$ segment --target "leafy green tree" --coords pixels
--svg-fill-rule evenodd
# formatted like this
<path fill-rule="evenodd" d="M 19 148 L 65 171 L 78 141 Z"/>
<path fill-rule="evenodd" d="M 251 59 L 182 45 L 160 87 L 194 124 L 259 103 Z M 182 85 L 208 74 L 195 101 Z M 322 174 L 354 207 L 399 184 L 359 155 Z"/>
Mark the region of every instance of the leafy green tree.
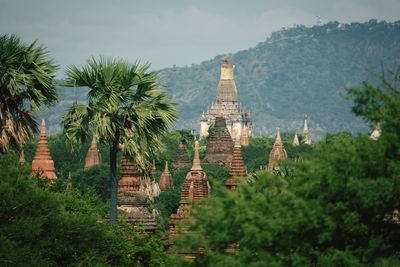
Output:
<path fill-rule="evenodd" d="M 200 247 L 204 250 L 195 261 L 181 263 L 188 266 L 265 266 L 266 262 L 270 266 L 396 266 L 400 264 L 400 246 L 398 241 L 400 237 L 399 217 L 396 211 L 400 206 L 400 179 L 399 148 L 400 117 L 398 116 L 400 95 L 398 87 L 382 78 L 383 88 L 364 83 L 363 87 L 349 89 L 349 93 L 354 101 L 354 112 L 373 122 L 379 119 L 382 125 L 382 137 L 377 141 L 371 140 L 366 134 L 354 137 L 346 133 L 327 136 L 314 146 L 314 150 L 300 161 L 291 163 L 291 175 L 277 175 L 259 171 L 253 184 L 240 186 L 236 192 L 230 192 L 222 187 L 213 187 L 213 197 L 197 206 L 191 213 L 193 222 L 193 235 L 188 235 L 176 245 L 195 250 Z"/>
<path fill-rule="evenodd" d="M 16 35 L 0 35 L 0 151 L 5 152 L 10 147 L 20 149 L 27 138 L 32 138 L 38 130 L 37 123 L 32 111 L 36 111 L 43 105 L 49 105 L 54 104 L 57 100 L 56 85 L 54 79 L 57 68 L 52 59 L 49 59 L 48 54 L 45 48 L 36 44 L 36 41 L 30 44 L 25 44 Z"/>
<path fill-rule="evenodd" d="M 119 224 L 112 226 L 106 223 L 103 216 L 104 204 L 96 197 L 88 191 L 83 193 L 68 186 L 61 180 L 50 183 L 45 179 L 38 177 L 31 177 L 31 171 L 29 167 L 18 163 L 16 156 L 11 152 L 0 158 L 0 193 L 1 197 L 0 208 L 0 266 L 7 266 L 148 266 L 165 266 L 166 257 L 163 245 L 159 235 L 149 236 L 141 234 L 131 226 Z"/>
<path fill-rule="evenodd" d="M 67 86 L 89 87 L 88 103 L 75 103 L 63 118 L 64 131 L 68 139 L 75 143 L 83 142 L 94 134 L 100 142 L 109 146 L 111 191 L 111 201 L 110 222 L 114 223 L 117 218 L 117 158 L 119 145 L 123 144 L 128 155 L 134 156 L 137 163 L 144 166 L 146 157 L 161 145 L 159 138 L 177 118 L 177 112 L 176 108 L 167 97 L 166 93 L 160 88 L 157 74 L 149 71 L 149 65 L 131 64 L 125 61 L 100 58 L 99 60 L 92 58 L 80 69 L 72 65 L 67 71 Z"/>

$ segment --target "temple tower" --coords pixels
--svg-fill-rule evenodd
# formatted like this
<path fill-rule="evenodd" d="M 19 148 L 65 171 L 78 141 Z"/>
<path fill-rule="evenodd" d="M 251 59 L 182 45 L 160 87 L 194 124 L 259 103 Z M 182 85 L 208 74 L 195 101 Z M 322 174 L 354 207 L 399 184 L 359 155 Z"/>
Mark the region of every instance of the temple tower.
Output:
<path fill-rule="evenodd" d="M 178 209 L 176 213 L 172 214 L 169 220 L 170 238 L 171 239 L 175 236 L 177 228 L 177 224 L 181 224 L 184 231 L 188 231 L 188 226 L 187 217 L 189 210 L 191 202 L 195 202 L 201 200 L 210 196 L 211 192 L 211 187 L 206 174 L 203 170 L 200 163 L 199 152 L 199 143 L 196 139 L 195 143 L 195 147 L 193 164 L 191 170 L 187 174 L 184 182 L 182 186 L 181 195 Z"/>
<path fill-rule="evenodd" d="M 303 138 L 303 142 L 306 144 L 310 145 L 312 144 L 312 140 L 310 135 L 309 135 L 307 119 L 307 116 L 306 116 L 304 121 Z"/>
<path fill-rule="evenodd" d="M 95 136 L 93 136 L 92 140 L 91 145 L 88 151 L 85 162 L 85 169 L 87 169 L 93 166 L 100 165 L 101 163 L 101 156 L 100 152 L 97 147 Z"/>
<path fill-rule="evenodd" d="M 118 215 L 120 220 L 123 220 L 136 226 L 148 233 L 153 233 L 157 227 L 157 222 L 154 214 L 150 213 L 148 210 L 149 203 L 150 201 L 146 193 L 139 190 L 140 186 L 140 172 L 137 167 L 123 152 L 121 163 L 121 178 L 118 184 Z"/>
<path fill-rule="evenodd" d="M 206 112 L 201 115 L 200 128 L 200 138 L 207 137 L 210 126 L 214 124 L 216 117 L 222 115 L 226 120 L 227 128 L 233 140 L 240 139 L 243 145 L 247 145 L 252 132 L 252 120 L 250 114 L 238 103 L 237 96 L 237 89 L 234 77 L 234 67 L 232 59 L 229 57 L 223 57 L 221 64 L 221 71 L 220 80 L 217 89 L 216 102 L 211 105 Z M 243 133 L 245 136 L 242 138 Z"/>
<path fill-rule="evenodd" d="M 294 147 L 296 147 L 300 145 L 297 132 L 296 130 L 292 145 Z"/>
<path fill-rule="evenodd" d="M 284 160 L 287 159 L 287 153 L 283 145 L 283 143 L 280 136 L 280 131 L 278 127 L 277 130 L 276 139 L 272 149 L 269 155 L 268 170 L 271 171 L 275 168 L 280 160 Z"/>
<path fill-rule="evenodd" d="M 231 137 L 226 126 L 225 120 L 221 115 L 216 117 L 215 122 L 214 128 L 209 137 L 207 142 L 205 156 L 203 161 L 206 163 L 211 163 L 224 164 L 225 166 L 229 166 L 231 161 L 233 148 L 233 142 Z"/>
<path fill-rule="evenodd" d="M 161 191 L 164 191 L 168 189 L 174 189 L 173 180 L 173 178 L 170 172 L 169 171 L 168 167 L 168 163 L 166 160 L 164 172 L 161 175 L 159 183 L 159 187 Z"/>
<path fill-rule="evenodd" d="M 54 162 L 51 157 L 50 151 L 48 147 L 48 144 L 46 134 L 46 128 L 45 121 L 43 118 L 41 125 L 41 132 L 38 146 L 36 152 L 36 153 L 32 162 L 32 172 L 34 173 L 43 172 L 43 176 L 44 176 L 51 180 L 57 179 L 55 172 Z"/>
<path fill-rule="evenodd" d="M 173 169 L 177 169 L 185 167 L 189 167 L 191 164 L 188 153 L 186 147 L 187 146 L 183 143 L 180 143 L 178 149 L 178 151 L 176 155 L 173 164 L 172 162 L 172 167 Z"/>
<path fill-rule="evenodd" d="M 232 159 L 229 171 L 229 176 L 225 183 L 226 186 L 229 190 L 234 191 L 239 183 L 243 183 L 247 181 L 247 172 L 246 168 L 244 164 L 243 155 L 242 157 L 240 142 L 236 142 L 233 150 Z"/>

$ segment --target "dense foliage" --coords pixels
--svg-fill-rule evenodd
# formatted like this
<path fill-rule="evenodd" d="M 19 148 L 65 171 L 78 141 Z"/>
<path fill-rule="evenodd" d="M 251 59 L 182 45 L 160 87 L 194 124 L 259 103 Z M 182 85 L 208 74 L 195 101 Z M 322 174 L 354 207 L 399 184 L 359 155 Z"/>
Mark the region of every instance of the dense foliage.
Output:
<path fill-rule="evenodd" d="M 193 266 L 265 266 L 265 262 L 270 266 L 398 266 L 400 262 L 400 226 L 398 212 L 400 205 L 400 119 L 398 115 L 400 104 L 400 76 L 395 72 L 393 82 L 383 76 L 380 87 L 366 83 L 360 88 L 348 88 L 349 96 L 354 102 L 353 110 L 367 121 L 380 121 L 382 125 L 382 135 L 377 142 L 364 135 L 354 137 L 346 133 L 328 135 L 315 146 L 314 150 L 300 161 L 287 163 L 291 170 L 290 175 L 275 175 L 265 172 L 258 173 L 255 180 L 252 184 L 240 187 L 237 192 L 229 192 L 222 187 L 214 187 L 214 196 L 192 211 L 194 235 L 187 235 L 185 239 L 177 244 L 186 249 L 190 247 L 195 251 L 200 247 L 202 252 L 195 261 L 182 263 Z"/>
<path fill-rule="evenodd" d="M 108 266 L 112 264 L 123 266 L 161 266 L 165 261 L 164 248 L 158 235 L 152 236 L 141 235 L 136 230 L 129 226 L 119 225 L 111 227 L 104 216 L 107 210 L 102 202 L 91 193 L 76 190 L 61 181 L 50 183 L 41 178 L 29 176 L 31 171 L 28 167 L 18 164 L 16 157 L 12 154 L 0 157 L 0 193 L 1 197 L 0 208 L 0 266 Z"/>

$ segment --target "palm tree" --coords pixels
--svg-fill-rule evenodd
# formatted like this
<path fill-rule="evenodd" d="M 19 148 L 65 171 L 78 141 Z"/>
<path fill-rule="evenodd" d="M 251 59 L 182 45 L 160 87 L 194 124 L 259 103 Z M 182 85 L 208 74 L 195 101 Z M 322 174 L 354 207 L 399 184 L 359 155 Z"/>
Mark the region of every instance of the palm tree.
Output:
<path fill-rule="evenodd" d="M 149 72 L 149 64 L 140 65 L 138 62 L 131 64 L 125 61 L 101 58 L 97 60 L 92 57 L 82 69 L 72 66 L 67 69 L 67 86 L 89 87 L 88 103 L 75 103 L 63 118 L 64 130 L 67 138 L 73 143 L 81 143 L 95 135 L 99 141 L 109 146 L 111 191 L 111 201 L 110 222 L 114 223 L 117 218 L 117 158 L 119 146 L 122 143 L 128 156 L 134 156 L 136 162 L 144 168 L 146 158 L 160 145 L 160 137 L 177 118 L 178 114 L 176 107 L 167 97 L 166 93 L 160 88 L 158 76 L 155 72 Z"/>
<path fill-rule="evenodd" d="M 54 79 L 57 68 L 52 59 L 48 59 L 48 54 L 43 46 L 37 46 L 36 41 L 28 45 L 22 42 L 19 38 L 14 35 L 0 35 L 0 152 L 6 152 L 10 147 L 20 149 L 26 139 L 34 136 L 38 131 L 38 126 L 33 114 L 42 104 L 49 105 L 55 103 L 57 99 L 56 84 Z"/>

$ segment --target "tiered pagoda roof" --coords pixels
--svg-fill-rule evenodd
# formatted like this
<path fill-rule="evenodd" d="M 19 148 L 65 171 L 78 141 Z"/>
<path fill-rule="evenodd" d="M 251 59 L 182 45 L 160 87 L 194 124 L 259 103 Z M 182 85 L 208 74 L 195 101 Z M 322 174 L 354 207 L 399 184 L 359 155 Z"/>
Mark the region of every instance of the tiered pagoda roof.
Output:
<path fill-rule="evenodd" d="M 172 163 L 172 167 L 173 169 L 177 169 L 185 167 L 189 167 L 191 164 L 188 153 L 186 147 L 187 146 L 183 143 L 180 143 L 179 145 L 177 154 L 176 154 L 174 162 Z"/>
<path fill-rule="evenodd" d="M 51 180 L 57 179 L 57 177 L 55 173 L 54 161 L 52 160 L 46 136 L 46 129 L 45 120 L 42 120 L 41 127 L 41 132 L 38 146 L 36 152 L 36 153 L 32 162 L 32 172 L 35 173 L 42 172 L 44 176 Z"/>
<path fill-rule="evenodd" d="M 223 164 L 229 166 L 232 156 L 233 146 L 233 142 L 226 125 L 225 119 L 221 116 L 217 116 L 215 120 L 215 124 L 213 129 L 209 137 L 207 142 L 205 156 L 203 161 L 206 163 L 214 163 Z"/>
<path fill-rule="evenodd" d="M 234 147 L 233 152 L 231 166 L 230 164 L 229 176 L 225 183 L 226 186 L 229 190 L 234 191 L 239 183 L 243 183 L 246 182 L 247 178 L 247 171 L 246 169 L 241 151 L 241 147 L 239 142 L 237 142 Z"/>
<path fill-rule="evenodd" d="M 118 207 L 119 219 L 123 220 L 136 226 L 148 233 L 153 233 L 157 227 L 157 222 L 155 216 L 147 210 L 150 202 L 149 198 L 145 192 L 139 190 L 140 188 L 140 173 L 137 167 L 124 153 L 121 162 L 121 178 L 119 182 L 118 197 Z"/>
<path fill-rule="evenodd" d="M 100 165 L 101 163 L 101 156 L 100 152 L 97 147 L 95 136 L 93 136 L 92 142 L 87 154 L 85 162 L 85 169 L 87 169 L 93 166 Z"/>
<path fill-rule="evenodd" d="M 173 182 L 173 178 L 170 172 L 169 171 L 168 166 L 168 162 L 166 161 L 165 165 L 165 169 L 163 173 L 161 174 L 159 182 L 159 187 L 161 191 L 164 191 L 168 189 L 173 189 L 174 187 Z"/>
<path fill-rule="evenodd" d="M 195 142 L 195 150 L 193 164 L 191 170 L 187 174 L 183 183 L 181 192 L 181 196 L 178 209 L 176 213 L 172 214 L 169 220 L 170 234 L 170 240 L 174 237 L 176 233 L 176 227 L 178 223 L 183 224 L 184 227 L 187 228 L 186 221 L 191 201 L 195 202 L 205 198 L 209 197 L 211 193 L 211 187 L 206 174 L 203 170 L 200 163 L 199 152 L 199 144 L 197 140 Z"/>
<path fill-rule="evenodd" d="M 269 155 L 268 170 L 271 171 L 275 168 L 280 160 L 288 159 L 287 158 L 287 153 L 284 147 L 281 139 L 280 134 L 279 128 L 278 127 L 277 132 L 276 139 L 272 149 Z"/>

